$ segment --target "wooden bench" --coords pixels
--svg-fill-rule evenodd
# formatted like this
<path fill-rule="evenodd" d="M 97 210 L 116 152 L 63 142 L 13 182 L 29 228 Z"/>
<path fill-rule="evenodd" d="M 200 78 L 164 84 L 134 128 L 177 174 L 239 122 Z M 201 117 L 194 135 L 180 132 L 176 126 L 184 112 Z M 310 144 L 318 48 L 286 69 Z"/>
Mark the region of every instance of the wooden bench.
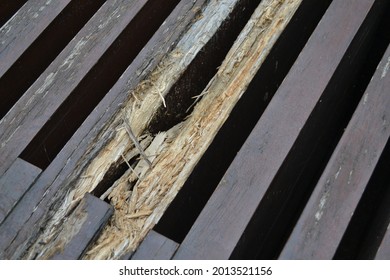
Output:
<path fill-rule="evenodd" d="M 301 216 L 280 257 L 284 258 L 315 259 L 329 259 L 333 257 L 360 199 L 371 177 L 390 135 L 389 123 L 390 111 L 390 98 L 388 91 L 390 84 L 390 80 L 387 76 L 390 60 L 390 47 L 381 62 L 373 78 L 331 158 Z"/>
<path fill-rule="evenodd" d="M 268 217 L 255 217 L 262 222 L 267 218 L 268 222 L 258 227 L 263 233 L 252 231 L 252 235 L 268 236 L 267 228 L 273 225 L 273 217 L 278 216 L 274 204 L 282 206 L 291 191 L 284 185 L 272 190 L 272 200 L 268 200 L 266 194 L 286 159 L 293 149 L 298 149 L 294 145 L 301 133 L 311 133 L 303 128 L 315 120 L 312 115 L 316 106 L 322 102 L 330 102 L 325 106 L 331 106 L 332 92 L 345 82 L 345 72 L 353 72 L 357 64 L 352 59 L 359 55 L 363 48 L 359 48 L 367 35 L 374 27 L 382 7 L 374 1 L 356 1 L 352 4 L 344 1 L 333 1 L 289 73 L 268 106 L 246 142 L 241 149 L 176 253 L 174 259 L 228 259 L 235 250 L 240 250 L 239 246 L 253 246 L 253 244 L 245 244 L 245 239 L 241 239 L 248 225 L 255 215 L 259 207 Z M 322 116 L 321 120 L 328 118 L 327 114 Z M 236 256 L 240 256 L 239 252 L 235 251 Z M 294 165 L 299 163 L 289 162 Z M 348 34 L 343 30 L 349 30 Z"/>

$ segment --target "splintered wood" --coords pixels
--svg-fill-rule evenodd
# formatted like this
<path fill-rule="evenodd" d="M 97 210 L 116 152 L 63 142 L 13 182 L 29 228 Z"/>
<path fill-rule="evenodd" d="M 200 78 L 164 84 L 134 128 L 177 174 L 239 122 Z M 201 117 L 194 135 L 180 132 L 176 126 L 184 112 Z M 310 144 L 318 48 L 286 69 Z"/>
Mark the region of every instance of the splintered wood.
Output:
<path fill-rule="evenodd" d="M 104 145 L 100 145 L 101 149 L 95 160 L 90 163 L 74 187 L 69 193 L 66 200 L 49 223 L 45 231 L 30 250 L 30 256 L 34 255 L 34 251 L 40 250 L 39 241 L 44 240 L 47 245 L 61 231 L 71 231 L 66 223 L 60 224 L 69 215 L 85 193 L 92 192 L 103 179 L 107 170 L 126 161 L 130 168 L 101 197 L 108 198 L 114 209 L 113 216 L 95 243 L 85 255 L 84 259 L 118 259 L 127 252 L 134 251 L 147 234 L 158 221 L 185 182 L 242 95 L 299 6 L 303 0 L 263 0 L 239 36 L 216 74 L 198 98 L 193 111 L 187 119 L 171 128 L 156 135 L 148 135 L 145 131 L 159 107 L 165 106 L 165 96 L 224 21 L 238 2 L 231 0 L 220 1 L 214 0 L 204 5 L 199 15 L 181 38 L 173 51 L 168 54 L 149 77 L 138 85 L 134 91 L 129 93 L 129 100 L 102 134 L 112 134 L 111 140 Z"/>

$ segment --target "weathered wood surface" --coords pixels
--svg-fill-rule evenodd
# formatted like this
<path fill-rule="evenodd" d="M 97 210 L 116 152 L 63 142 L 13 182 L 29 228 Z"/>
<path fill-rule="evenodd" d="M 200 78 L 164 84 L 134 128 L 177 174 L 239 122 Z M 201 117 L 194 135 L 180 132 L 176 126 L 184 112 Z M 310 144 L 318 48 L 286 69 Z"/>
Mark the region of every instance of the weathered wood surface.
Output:
<path fill-rule="evenodd" d="M 350 55 L 347 51 L 375 1 L 360 1 L 348 2 L 336 0 L 331 5 L 301 53 L 293 67 L 266 109 L 263 115 L 230 167 L 175 255 L 174 259 L 228 259 L 232 253 L 270 185 L 291 149 L 314 108 L 321 98 L 341 61 L 348 63 L 345 58 Z"/>
<path fill-rule="evenodd" d="M 28 0 L 11 0 L 9 1 L 1 1 L 0 4 L 0 27 L 4 25 L 27 1 Z"/>
<path fill-rule="evenodd" d="M 47 0 L 31 0 L 26 2 L 7 23 L 0 28 L 0 79 L 4 74 L 15 62 L 22 54 L 37 38 L 56 17 L 70 2 L 70 0 L 61 0 L 57 1 Z"/>
<path fill-rule="evenodd" d="M 380 260 L 390 260 L 390 223 L 387 229 L 387 231 L 382 241 L 377 253 L 375 257 L 375 259 Z"/>
<path fill-rule="evenodd" d="M 158 108 L 163 102 L 160 94 L 165 95 L 207 43 L 231 12 L 231 8 L 239 1 L 212 1 L 206 5 L 201 1 L 189 3 L 183 2 L 179 4 L 171 16 L 161 28 L 159 35 L 160 44 L 156 45 L 149 45 L 150 49 L 145 47 L 144 50 L 155 52 L 158 56 L 146 55 L 140 64 L 131 65 L 108 95 L 112 94 L 111 98 L 121 94 L 122 100 L 118 102 L 125 103 L 125 110 L 119 112 L 117 107 L 108 105 L 99 109 L 97 117 L 104 113 L 104 117 L 113 115 L 112 108 L 117 116 L 107 124 L 107 120 L 97 120 L 105 132 L 94 130 L 91 134 L 100 132 L 103 137 L 91 136 L 92 150 L 88 156 L 91 161 L 85 159 L 73 174 L 76 175 L 70 179 L 77 180 L 77 191 L 69 193 L 69 197 L 64 204 L 62 209 L 69 208 L 72 203 L 80 198 L 85 192 L 93 190 L 100 182 L 105 174 L 112 166 L 117 164 L 118 160 L 122 161 L 122 155 L 128 159 L 138 150 L 133 147 L 132 141 L 123 125 L 123 121 L 128 121 L 136 138 L 146 127 Z M 117 246 L 120 251 L 124 249 L 122 242 L 127 239 L 121 239 L 111 235 L 113 242 L 106 242 L 107 246 Z M 116 249 L 100 250 L 100 257 L 120 257 Z M 153 73 L 144 81 L 135 88 L 136 83 L 133 84 L 129 81 L 141 80 L 141 76 L 151 69 L 155 69 Z M 157 69 L 154 58 L 165 57 L 164 61 L 159 64 Z M 129 122 L 123 111 L 131 111 L 131 118 Z M 129 231 L 123 230 L 119 234 L 127 235 L 138 230 Z M 202 16 L 198 16 L 204 7 L 208 7 Z M 173 51 L 167 53 L 166 49 L 171 50 L 175 47 Z M 216 4 L 220 7 L 217 13 Z M 151 42 L 157 43 L 152 38 Z M 159 75 L 162 71 L 165 75 Z M 134 217 L 133 213 L 128 217 Z M 139 212 L 134 216 L 140 216 Z M 138 103 L 142 101 L 142 106 Z M 137 240 L 142 238 L 137 236 Z M 214 21 L 210 22 L 211 17 Z M 129 90 L 132 94 L 128 95 Z M 138 152 L 134 155 L 138 156 Z"/>
<path fill-rule="evenodd" d="M 143 238 L 155 224 L 180 189 L 198 161 L 249 83 L 268 53 L 299 5 L 301 1 L 263 1 L 234 46 L 210 83 L 202 93 L 203 97 L 187 120 L 162 133 L 167 134 L 166 141 L 161 145 L 157 153 L 151 153 L 155 159 L 152 163 L 152 168 L 143 175 L 139 176 L 140 180 L 134 180 L 133 171 L 129 170 L 118 180 L 110 197 L 117 210 L 114 216 L 115 226 L 109 227 L 102 234 L 98 241 L 96 246 L 102 246 L 101 253 L 121 250 L 125 253 L 136 247 Z M 210 18 L 221 16 L 214 5 L 222 5 L 222 1 L 211 1 L 203 12 L 203 16 L 200 21 L 210 27 Z M 174 67 L 158 76 L 158 81 L 153 84 L 158 88 L 164 88 L 163 94 L 167 90 L 164 83 Z M 140 124 L 139 120 L 145 121 L 144 111 L 134 112 L 129 122 L 137 128 Z M 196 38 L 199 33 L 198 26 L 194 25 L 190 32 L 197 32 L 195 36 L 185 35 L 185 45 L 192 45 L 186 38 Z M 132 235 L 125 232 L 127 228 L 137 233 Z M 123 249 L 124 242 L 129 242 L 127 249 Z M 141 106 L 150 106 L 144 100 Z M 210 30 L 206 30 L 206 35 L 211 37 Z M 97 258 L 92 253 L 88 258 Z M 133 191 L 128 191 L 133 183 Z M 117 231 L 119 226 L 124 231 Z M 228 18 L 236 18 L 239 16 L 231 16 Z M 223 5 L 229 5 L 227 0 Z M 220 81 L 214 84 L 214 80 Z"/>
<path fill-rule="evenodd" d="M 146 4 L 148 0 L 124 1 L 107 1 L 90 21 L 77 35 L 21 98 L 0 122 L 0 161 L 4 164 L 0 165 L 0 176 L 8 169 L 10 165 L 29 143 L 64 101 L 72 92 L 115 40 Z"/>
<path fill-rule="evenodd" d="M 34 166 L 23 160 L 18 158 L 12 165 L 8 170 L 0 179 L 0 225 L 11 211 L 20 199 L 29 188 L 41 172 L 41 170 L 35 166 Z"/>
<path fill-rule="evenodd" d="M 389 93 L 390 83 L 389 67 L 390 63 L 390 47 L 381 62 L 354 115 L 314 191 L 284 249 L 280 257 L 284 259 L 329 259 L 333 258 L 342 237 L 354 213 L 358 203 L 374 171 L 376 165 L 390 136 L 389 122 L 390 116 L 390 97 Z"/>
<path fill-rule="evenodd" d="M 55 214 L 46 207 L 50 204 L 54 209 L 60 205 L 67 192 L 69 184 L 75 180 L 84 180 L 81 173 L 91 160 L 97 155 L 99 150 L 104 146 L 104 142 L 97 145 L 98 139 L 102 139 L 102 135 L 106 135 L 107 141 L 116 134 L 111 132 L 101 133 L 106 124 L 121 108 L 124 102 L 129 98 L 128 93 L 154 69 L 169 50 L 173 49 L 186 27 L 193 21 L 204 1 L 193 2 L 181 1 L 166 21 L 165 25 L 161 26 L 145 47 L 125 72 L 112 89 L 105 97 L 77 131 L 72 138 L 65 146 L 55 159 L 42 174 L 35 184 L 0 227 L 0 238 L 1 258 L 20 258 L 28 247 L 38 238 L 39 230 L 39 225 L 43 225 Z M 171 28 L 180 21 L 180 28 Z"/>
<path fill-rule="evenodd" d="M 171 259 L 179 245 L 175 242 L 160 234 L 153 230 L 151 230 L 139 246 L 135 253 L 131 257 L 132 260 L 167 260 Z"/>
<path fill-rule="evenodd" d="M 113 207 L 101 200 L 89 194 L 86 194 L 77 207 L 65 223 L 66 225 L 63 230 L 56 238 L 52 245 L 47 247 L 36 256 L 31 256 L 32 258 L 43 259 L 74 260 L 80 258 L 108 221 L 113 212 Z"/>

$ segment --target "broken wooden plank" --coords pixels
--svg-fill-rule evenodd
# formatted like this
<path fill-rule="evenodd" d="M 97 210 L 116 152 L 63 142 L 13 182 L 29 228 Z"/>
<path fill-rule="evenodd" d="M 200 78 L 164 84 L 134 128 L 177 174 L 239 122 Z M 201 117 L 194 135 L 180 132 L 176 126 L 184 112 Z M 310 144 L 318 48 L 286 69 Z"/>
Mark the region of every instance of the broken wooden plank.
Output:
<path fill-rule="evenodd" d="M 342 237 L 354 213 L 358 203 L 373 173 L 379 159 L 390 136 L 389 122 L 390 116 L 390 98 L 389 94 L 390 82 L 389 68 L 390 62 L 390 47 L 385 54 L 352 119 L 331 158 L 300 218 L 282 252 L 280 258 L 287 259 L 329 259 L 333 258 Z"/>
<path fill-rule="evenodd" d="M 199 0 L 194 2 L 181 1 L 166 21 L 159 29 L 110 91 L 103 99 L 58 155 L 56 159 L 47 168 L 23 199 L 0 227 L 0 258 L 21 258 L 36 239 L 40 233 L 39 228 L 48 219 L 52 218 L 53 213 L 49 211 L 48 206 L 55 208 L 61 205 L 72 181 L 88 179 L 81 175 L 90 160 L 94 159 L 100 149 L 104 147 L 104 143 L 97 144 L 101 139 L 101 131 L 106 127 L 106 123 L 121 109 L 124 102 L 129 99 L 128 93 L 155 69 L 165 55 L 174 48 L 180 37 L 197 15 L 200 8 L 206 0 Z M 180 24 L 180 28 L 173 28 L 176 24 Z M 100 175 L 98 172 L 93 175 Z"/>
<path fill-rule="evenodd" d="M 33 0 L 31 1 L 27 1 L 26 4 L 21 7 L 9 21 L 0 28 L 0 58 L 1 62 L 0 67 L 0 79 L 4 74 L 16 61 L 23 53 L 38 37 L 57 16 L 70 2 L 70 0 L 61 0 L 57 1 L 47 0 Z"/>
<path fill-rule="evenodd" d="M 321 98 L 341 62 L 345 65 L 349 63 L 346 58 L 350 55 L 347 51 L 357 34 L 360 40 L 365 32 L 358 33 L 375 1 L 366 1 L 362 0 L 351 3 L 340 0 L 335 0 L 330 6 L 292 68 L 268 106 L 253 131 L 233 162 L 175 255 L 174 259 L 228 259 L 232 253 L 265 194 L 299 135 L 301 130 L 309 118 L 312 111 Z M 339 74 L 338 79 L 343 79 Z M 367 22 L 368 26 L 373 23 Z"/>
<path fill-rule="evenodd" d="M 142 9 L 146 5 L 154 0 L 121 1 L 107 1 L 54 61 L 50 65 L 39 78 L 27 91 L 0 122 L 0 161 L 4 164 L 0 165 L 0 176 L 4 173 L 44 125 L 78 85 L 121 33 L 131 22 Z"/>
<path fill-rule="evenodd" d="M 390 223 L 387 229 L 386 233 L 383 239 L 375 257 L 375 259 L 380 260 L 390 260 Z"/>
<path fill-rule="evenodd" d="M 67 218 L 64 229 L 56 238 L 52 247 L 47 247 L 35 258 L 40 259 L 74 260 L 81 258 L 84 253 L 108 221 L 113 212 L 112 206 L 97 198 L 87 193 L 81 201 L 70 217 Z"/>
<path fill-rule="evenodd" d="M 4 221 L 5 217 L 9 214 L 16 204 L 21 198 L 38 176 L 41 172 L 41 169 L 19 158 L 16 159 L 16 160 L 7 171 L 0 179 L 0 224 Z"/>
<path fill-rule="evenodd" d="M 232 49 L 228 54 L 215 76 L 201 94 L 203 98 L 195 107 L 191 115 L 184 121 L 163 132 L 175 135 L 161 145 L 162 149 L 152 163 L 152 168 L 140 180 L 132 181 L 131 172 L 127 172 L 116 182 L 117 186 L 111 198 L 117 210 L 113 217 L 112 226 L 103 232 L 96 245 L 105 244 L 104 249 L 106 253 L 121 250 L 125 253 L 134 249 L 159 219 L 182 186 L 219 129 L 246 88 L 276 41 L 293 15 L 301 1 L 262 1 Z M 203 13 L 202 22 L 211 23 L 210 17 L 215 17 L 216 5 L 221 5 L 223 1 L 212 1 Z M 148 103 L 142 103 L 140 112 L 129 119 L 136 126 L 142 125 L 139 120 L 144 121 L 142 107 Z M 164 82 L 174 67 L 170 67 L 167 72 L 162 72 L 156 77 Z M 235 25 L 230 19 L 239 18 L 239 14 L 235 16 L 229 16 L 229 23 Z M 125 228 L 131 228 L 135 233 L 130 235 Z M 132 192 L 127 191 L 132 183 L 134 186 Z M 123 247 L 124 241 L 129 242 L 127 248 Z M 92 254 L 87 257 L 93 259 L 98 255 Z M 129 214 L 133 218 L 123 219 Z M 133 217 L 141 212 L 143 216 Z M 167 92 L 163 82 L 161 87 Z M 124 230 L 117 231 L 118 226 Z M 194 32 L 199 32 L 194 26 Z M 192 38 L 197 36 L 189 36 L 185 38 Z M 154 97 L 158 99 L 156 92 Z M 187 44 L 192 45 L 187 40 Z"/>
<path fill-rule="evenodd" d="M 134 254 L 131 258 L 133 260 L 167 260 L 171 259 L 179 245 L 175 242 L 162 235 L 157 232 L 152 230 L 148 234 L 138 248 Z"/>

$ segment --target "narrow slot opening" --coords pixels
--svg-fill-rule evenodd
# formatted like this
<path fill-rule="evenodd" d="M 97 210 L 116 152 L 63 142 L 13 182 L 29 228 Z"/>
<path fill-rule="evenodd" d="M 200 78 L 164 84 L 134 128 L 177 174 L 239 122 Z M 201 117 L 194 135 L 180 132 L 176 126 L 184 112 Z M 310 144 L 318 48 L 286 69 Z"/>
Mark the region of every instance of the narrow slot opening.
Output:
<path fill-rule="evenodd" d="M 0 99 L 2 100 L 0 104 L 0 119 L 6 115 L 6 114 L 25 92 L 60 53 L 79 31 L 101 6 L 106 0 L 87 0 L 81 1 L 73 0 L 65 8 L 31 45 L 19 58 L 3 76 L 0 80 Z"/>
<path fill-rule="evenodd" d="M 346 231 L 335 255 L 334 259 L 374 259 L 388 226 L 390 222 L 390 177 L 388 176 L 390 163 L 390 141 L 388 141 L 378 163 L 370 180 L 360 201 L 352 219 Z"/>
<path fill-rule="evenodd" d="M 379 20 L 383 14 L 383 5 L 377 4 L 365 21 L 375 22 L 371 31 L 361 28 L 336 71 L 324 93 L 322 99 L 316 106 L 293 147 L 271 185 L 231 256 L 232 259 L 273 259 L 278 257 L 302 212 L 310 196 L 340 139 L 375 71 L 376 67 L 384 53 L 389 42 L 388 35 L 381 26 L 387 16 L 383 16 L 382 22 Z"/>
<path fill-rule="evenodd" d="M 178 80 L 172 87 L 165 97 L 166 107 L 162 106 L 158 108 L 152 120 L 146 130 L 151 134 L 155 134 L 161 131 L 165 131 L 181 122 L 191 113 L 192 105 L 194 101 L 193 96 L 199 95 L 207 85 L 210 80 L 216 73 L 223 60 L 237 37 L 256 7 L 256 1 L 243 0 L 238 3 L 229 17 L 221 26 L 213 36 L 195 57 Z M 127 169 L 127 164 L 120 161 L 111 166 L 109 171 L 104 178 L 94 190 L 96 196 L 103 194 Z M 123 172 L 118 172 L 119 168 Z"/>
<path fill-rule="evenodd" d="M 105 53 L 72 93 L 58 109 L 52 117 L 44 126 L 22 153 L 21 157 L 25 160 L 43 169 L 48 166 L 82 123 L 112 87 L 126 69 L 170 13 L 180 0 L 171 0 L 162 2 L 157 0 L 148 1 L 148 2 L 109 48 Z"/>
<path fill-rule="evenodd" d="M 28 0 L 2 0 L 0 3 L 0 27 L 4 25 L 27 1 Z"/>
<path fill-rule="evenodd" d="M 305 0 L 299 8 L 273 48 L 257 74 L 223 126 L 179 193 L 169 207 L 155 228 L 156 231 L 179 243 L 181 243 L 193 224 L 234 158 L 260 117 L 279 86 L 327 8 L 331 1 L 322 1 L 321 4 Z M 249 17 L 241 19 L 244 24 Z"/>

